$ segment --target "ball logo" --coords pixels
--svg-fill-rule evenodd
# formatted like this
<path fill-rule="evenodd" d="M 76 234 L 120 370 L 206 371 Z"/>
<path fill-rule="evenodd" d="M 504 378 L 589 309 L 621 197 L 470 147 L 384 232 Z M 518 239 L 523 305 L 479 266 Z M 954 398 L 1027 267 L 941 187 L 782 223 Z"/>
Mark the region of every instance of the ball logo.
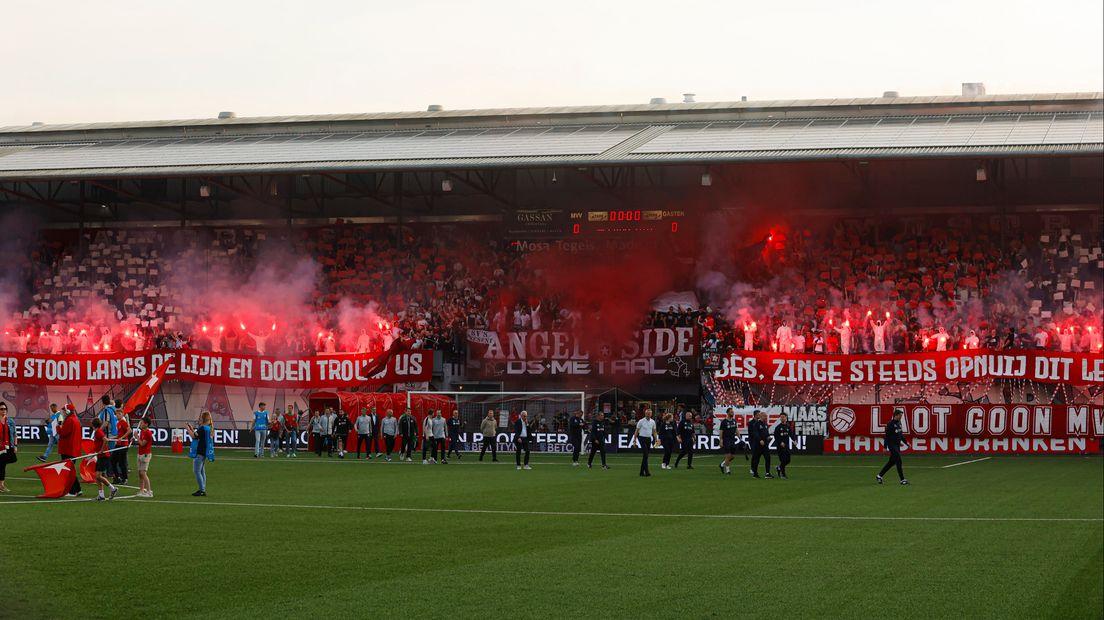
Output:
<path fill-rule="evenodd" d="M 832 411 L 829 420 L 831 428 L 836 432 L 841 433 L 845 433 L 853 427 L 856 420 L 856 415 L 854 411 L 847 407 L 838 407 Z"/>

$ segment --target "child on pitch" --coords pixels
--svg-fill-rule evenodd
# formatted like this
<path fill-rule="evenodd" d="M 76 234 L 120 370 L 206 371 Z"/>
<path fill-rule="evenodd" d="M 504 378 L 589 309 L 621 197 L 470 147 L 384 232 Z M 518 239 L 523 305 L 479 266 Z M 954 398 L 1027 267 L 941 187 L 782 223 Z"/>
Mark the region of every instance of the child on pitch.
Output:
<path fill-rule="evenodd" d="M 93 451 L 96 455 L 96 466 L 95 481 L 98 485 L 98 492 L 97 501 L 101 501 L 113 499 L 119 491 L 106 476 L 111 470 L 111 461 L 107 446 L 107 435 L 104 430 L 104 420 L 95 417 L 92 421 L 93 435 Z M 105 498 L 104 489 L 105 485 L 110 489 L 110 496 Z"/>
<path fill-rule="evenodd" d="M 148 417 L 141 417 L 139 424 L 139 430 L 137 435 L 138 455 L 138 470 L 140 486 L 137 495 L 141 497 L 153 498 L 148 473 L 149 466 L 152 456 L 153 434 L 149 427 L 150 423 Z"/>

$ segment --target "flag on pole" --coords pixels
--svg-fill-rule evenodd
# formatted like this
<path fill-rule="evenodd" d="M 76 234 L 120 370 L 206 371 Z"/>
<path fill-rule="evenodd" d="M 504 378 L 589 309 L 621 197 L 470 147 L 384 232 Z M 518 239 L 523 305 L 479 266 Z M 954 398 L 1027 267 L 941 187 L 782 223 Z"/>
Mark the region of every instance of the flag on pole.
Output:
<path fill-rule="evenodd" d="M 59 498 L 65 496 L 73 485 L 77 473 L 73 461 L 65 460 L 47 464 L 38 464 L 24 468 L 24 471 L 34 471 L 38 476 L 43 486 L 43 493 L 36 497 L 41 498 Z"/>
<path fill-rule="evenodd" d="M 130 397 L 126 402 L 123 408 L 123 412 L 127 414 L 132 414 L 138 409 L 147 405 L 152 398 L 158 391 L 163 383 L 169 367 L 174 360 L 171 356 L 164 361 Z"/>
<path fill-rule="evenodd" d="M 95 481 L 96 469 L 96 463 L 98 458 L 98 454 L 94 450 L 95 443 L 90 439 L 82 439 L 81 444 L 81 449 L 82 455 L 92 455 L 79 460 L 79 471 L 82 483 L 91 483 Z"/>

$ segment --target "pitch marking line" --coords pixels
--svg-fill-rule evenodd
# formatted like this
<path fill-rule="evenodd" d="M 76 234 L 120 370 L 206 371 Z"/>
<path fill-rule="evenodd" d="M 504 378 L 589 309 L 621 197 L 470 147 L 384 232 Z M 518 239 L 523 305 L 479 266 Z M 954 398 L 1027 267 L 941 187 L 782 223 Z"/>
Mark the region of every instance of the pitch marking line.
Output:
<path fill-rule="evenodd" d="M 820 515 L 772 515 L 643 513 L 501 510 L 483 509 L 347 506 L 205 501 L 164 500 L 150 499 L 128 496 L 120 499 L 135 499 L 135 504 L 148 504 L 152 503 L 205 506 L 332 510 L 378 512 L 475 514 L 511 516 L 590 517 L 665 518 L 687 518 L 721 520 L 810 520 L 833 521 L 893 521 L 968 522 L 1062 522 L 1093 523 L 1104 522 L 1104 518 L 995 517 L 915 517 Z M 35 503 L 39 502 L 13 502 L 12 504 Z"/>
<path fill-rule="evenodd" d="M 988 460 L 992 457 L 984 457 L 980 458 L 967 461 L 949 464 L 942 467 L 943 468 L 949 468 L 956 467 L 962 465 L 975 463 Z"/>

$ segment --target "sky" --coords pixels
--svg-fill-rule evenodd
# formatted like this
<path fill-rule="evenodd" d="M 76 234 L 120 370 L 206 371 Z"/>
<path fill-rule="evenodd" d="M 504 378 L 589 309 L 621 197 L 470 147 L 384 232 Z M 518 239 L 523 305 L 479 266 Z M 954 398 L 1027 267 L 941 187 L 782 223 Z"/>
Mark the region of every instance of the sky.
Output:
<path fill-rule="evenodd" d="M 0 125 L 213 117 L 225 109 L 246 116 L 423 110 L 432 103 L 449 109 L 643 103 L 656 96 L 680 102 L 682 93 L 695 92 L 698 101 L 716 101 L 879 96 L 885 90 L 898 90 L 903 96 L 959 94 L 961 82 L 985 82 L 989 94 L 1104 91 L 1104 4 L 1101 0 L 868 2 L 850 0 L 750 2 L 620 0 L 432 1 L 317 0 L 296 2 L 237 0 L 140 1 L 4 0 L 0 7 Z"/>

